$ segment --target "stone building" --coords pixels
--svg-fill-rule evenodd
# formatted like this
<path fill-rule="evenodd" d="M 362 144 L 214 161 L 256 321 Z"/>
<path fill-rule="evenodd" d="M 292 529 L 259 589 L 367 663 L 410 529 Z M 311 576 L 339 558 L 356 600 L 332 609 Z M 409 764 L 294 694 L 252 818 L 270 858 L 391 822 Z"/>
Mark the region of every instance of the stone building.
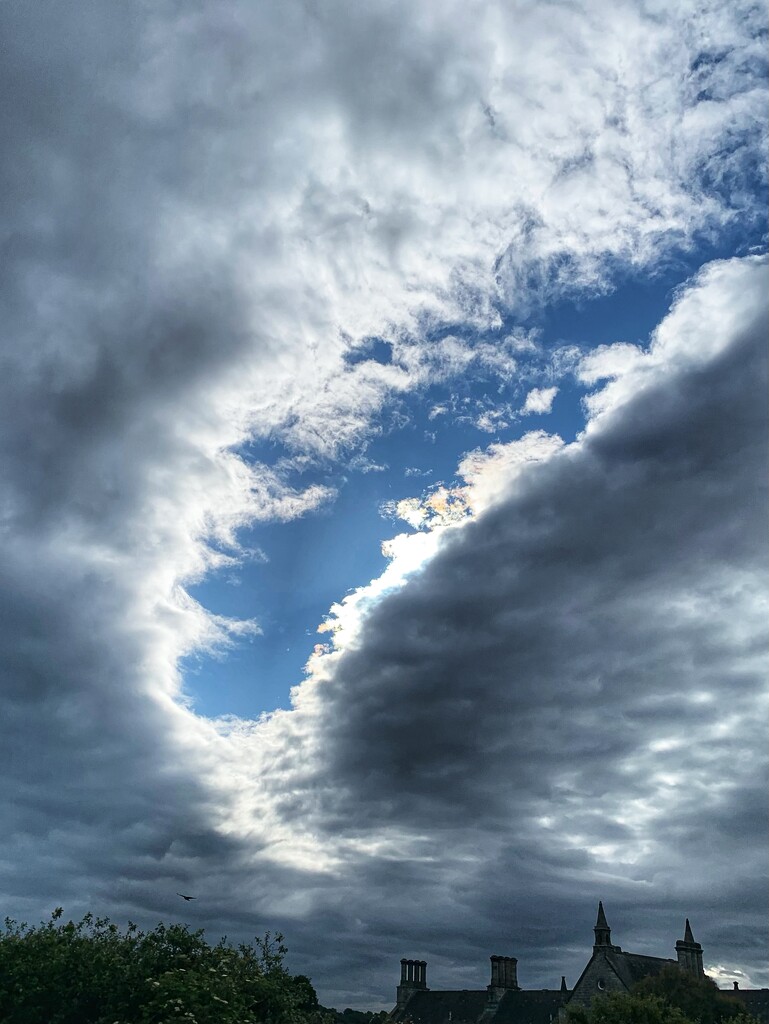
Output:
<path fill-rule="evenodd" d="M 695 943 L 688 918 L 686 922 L 684 939 L 676 943 L 676 959 L 654 957 L 627 952 L 611 942 L 611 930 L 608 925 L 602 904 L 599 902 L 598 915 L 594 930 L 595 938 L 592 955 L 570 994 L 569 1002 L 575 1005 L 589 1006 L 595 996 L 603 992 L 626 992 L 641 979 L 659 974 L 666 967 L 676 965 L 698 977 L 704 977 L 701 944 Z"/>
<path fill-rule="evenodd" d="M 563 976 L 559 989 L 524 990 L 518 985 L 516 957 L 491 955 L 490 983 L 483 990 L 432 991 L 427 986 L 427 963 L 422 960 L 401 959 L 401 979 L 397 988 L 396 1005 L 389 1017 L 397 1024 L 556 1024 L 568 1005 L 587 1006 L 604 992 L 628 992 L 640 979 L 659 974 L 666 967 L 674 965 L 698 977 L 704 976 L 701 944 L 695 941 L 688 918 L 685 925 L 684 937 L 675 943 L 676 958 L 661 958 L 627 952 L 611 942 L 611 933 L 602 904 L 599 902 L 592 955 L 573 988 L 569 989 Z M 741 1002 L 746 1010 L 762 1022 L 769 1024 L 769 989 L 739 990 L 735 982 L 734 990 L 726 994 Z"/>

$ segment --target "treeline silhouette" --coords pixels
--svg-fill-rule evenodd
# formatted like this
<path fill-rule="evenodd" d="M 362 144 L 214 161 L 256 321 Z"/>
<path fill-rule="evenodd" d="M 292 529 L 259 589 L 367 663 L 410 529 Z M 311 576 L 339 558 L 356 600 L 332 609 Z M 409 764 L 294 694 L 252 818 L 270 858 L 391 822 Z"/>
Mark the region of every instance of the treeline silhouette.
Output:
<path fill-rule="evenodd" d="M 288 973 L 283 962 L 287 951 L 280 934 L 255 938 L 253 944 L 207 943 L 203 930 L 191 931 L 186 924 L 161 924 L 146 933 L 130 922 L 124 931 L 106 918 L 86 914 L 80 922 L 63 921 L 61 908 L 56 908 L 49 921 L 33 927 L 7 919 L 0 935 L 0 1023 L 5 1024 L 200 1024 L 337 1024 L 367 1024 L 374 1015 L 351 1010 L 341 1013 L 321 1007 L 309 978 Z"/>

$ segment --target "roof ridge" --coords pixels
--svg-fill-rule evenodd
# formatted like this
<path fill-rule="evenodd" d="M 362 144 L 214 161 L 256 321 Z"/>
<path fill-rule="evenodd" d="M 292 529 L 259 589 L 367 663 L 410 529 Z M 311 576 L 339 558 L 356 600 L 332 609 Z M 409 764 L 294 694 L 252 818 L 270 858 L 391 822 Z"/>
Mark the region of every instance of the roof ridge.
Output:
<path fill-rule="evenodd" d="M 611 951 L 613 955 L 638 957 L 644 959 L 661 960 L 668 961 L 672 963 L 677 963 L 677 961 L 668 957 L 661 957 L 648 954 L 637 953 L 626 950 L 618 950 L 615 948 Z"/>

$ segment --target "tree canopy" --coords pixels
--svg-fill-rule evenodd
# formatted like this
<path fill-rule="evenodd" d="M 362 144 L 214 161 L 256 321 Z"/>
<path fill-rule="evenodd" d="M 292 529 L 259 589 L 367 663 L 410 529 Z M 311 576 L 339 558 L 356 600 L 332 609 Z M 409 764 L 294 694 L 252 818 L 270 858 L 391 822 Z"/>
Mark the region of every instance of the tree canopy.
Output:
<path fill-rule="evenodd" d="M 688 972 L 673 965 L 662 970 L 658 975 L 644 979 L 634 986 L 634 991 L 641 995 L 651 995 L 660 997 L 671 1006 L 677 1007 L 698 1024 L 720 1024 L 727 1021 L 733 1021 L 745 1016 L 745 1010 L 738 1001 L 719 990 L 714 981 L 709 978 L 697 978 Z M 748 1016 L 748 1021 L 753 1021 L 754 1017 Z"/>
<path fill-rule="evenodd" d="M 656 996 L 643 996 L 632 993 L 612 993 L 607 995 L 596 997 L 588 1010 L 580 1007 L 569 1009 L 567 1016 L 568 1024 L 696 1024 L 677 1008 L 670 1005 Z"/>
<path fill-rule="evenodd" d="M 570 1008 L 567 1014 L 568 1024 L 727 1024 L 755 1024 L 755 1018 L 746 1012 L 739 1002 L 720 991 L 710 978 L 699 979 L 673 965 L 656 976 L 647 978 L 635 985 L 630 993 L 615 993 L 595 998 L 589 1009 L 578 1007 Z"/>
<path fill-rule="evenodd" d="M 87 914 L 80 922 L 64 921 L 59 907 L 48 922 L 34 927 L 7 919 L 0 935 L 0 1019 L 5 1024 L 165 1024 L 172 1021 L 188 1024 L 332 1024 L 333 1016 L 321 1008 L 309 979 L 301 975 L 293 976 L 283 967 L 286 950 L 279 935 L 256 938 L 253 944 L 233 946 L 224 939 L 214 945 L 206 942 L 203 930 L 191 931 L 185 924 L 158 925 L 152 932 L 143 932 L 130 922 L 124 932 L 107 919 Z"/>

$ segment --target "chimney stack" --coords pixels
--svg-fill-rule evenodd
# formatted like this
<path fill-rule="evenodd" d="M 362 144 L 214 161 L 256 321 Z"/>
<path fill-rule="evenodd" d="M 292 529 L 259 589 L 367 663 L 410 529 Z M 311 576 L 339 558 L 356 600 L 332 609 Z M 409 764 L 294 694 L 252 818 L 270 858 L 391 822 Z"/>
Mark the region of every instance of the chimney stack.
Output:
<path fill-rule="evenodd" d="M 491 980 L 487 988 L 489 1002 L 497 1004 L 507 990 L 518 990 L 517 973 L 517 958 L 494 955 L 490 957 L 491 965 Z"/>
<path fill-rule="evenodd" d="M 412 960 L 403 958 L 400 962 L 401 968 L 400 984 L 398 985 L 396 998 L 398 1008 L 404 1007 L 415 991 L 426 991 L 426 972 L 427 962 L 423 960 Z"/>

